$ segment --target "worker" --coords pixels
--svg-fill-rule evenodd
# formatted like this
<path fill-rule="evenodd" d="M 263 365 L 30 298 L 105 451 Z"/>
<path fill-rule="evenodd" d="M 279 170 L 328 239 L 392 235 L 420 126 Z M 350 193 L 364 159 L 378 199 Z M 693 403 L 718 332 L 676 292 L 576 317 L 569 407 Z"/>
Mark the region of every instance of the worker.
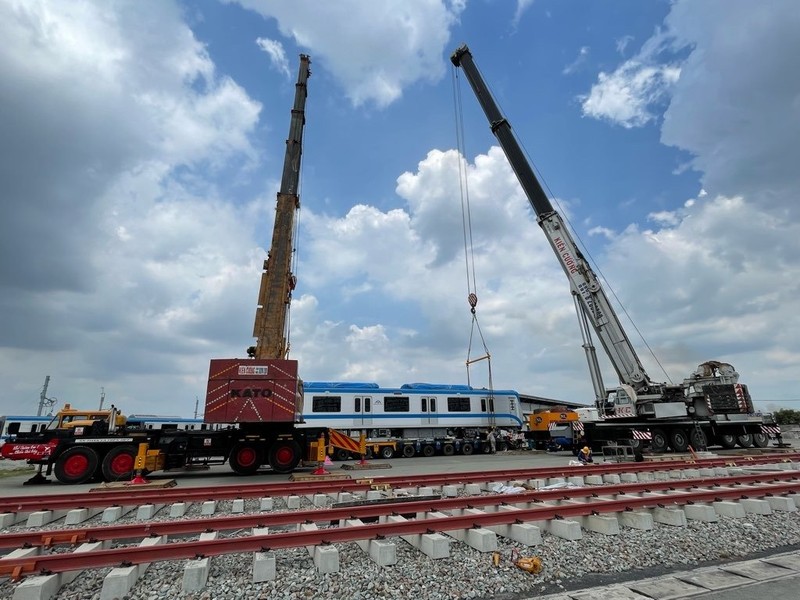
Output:
<path fill-rule="evenodd" d="M 578 460 L 582 463 L 585 464 L 589 463 L 593 463 L 592 452 L 588 446 L 584 446 L 579 452 L 577 456 Z"/>
<path fill-rule="evenodd" d="M 496 450 L 496 439 L 494 431 L 494 428 L 491 428 L 487 435 L 487 440 L 490 446 L 490 452 L 495 454 Z"/>

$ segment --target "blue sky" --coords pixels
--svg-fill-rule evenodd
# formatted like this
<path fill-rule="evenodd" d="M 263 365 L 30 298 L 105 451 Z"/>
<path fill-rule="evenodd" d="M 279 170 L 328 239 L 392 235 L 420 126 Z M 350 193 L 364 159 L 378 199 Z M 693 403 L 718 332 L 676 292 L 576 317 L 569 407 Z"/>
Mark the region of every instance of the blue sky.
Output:
<path fill-rule="evenodd" d="M 250 338 L 262 261 L 268 245 L 300 52 L 311 55 L 298 238 L 298 281 L 291 312 L 291 353 L 306 380 L 370 380 L 392 386 L 414 381 L 465 383 L 470 330 L 450 54 L 464 42 L 558 205 L 636 325 L 625 324 L 653 381 L 679 381 L 706 359 L 734 363 L 761 408 L 799 407 L 797 297 L 799 233 L 797 202 L 800 75 L 792 62 L 800 50 L 800 17 L 793 0 L 636 1 L 466 0 L 403 2 L 148 1 L 130 2 L 12 0 L 0 6 L 0 81 L 3 189 L 0 210 L 0 413 L 35 411 L 44 377 L 51 374 L 50 396 L 77 405 L 95 405 L 101 393 L 128 412 L 192 415 L 196 397 L 203 398 L 209 358 L 242 356 Z M 463 76 L 459 75 L 474 248 L 479 323 L 491 354 L 494 387 L 589 404 L 593 396 L 568 285 Z M 472 384 L 487 385 L 488 372 L 481 363 L 469 371 Z"/>

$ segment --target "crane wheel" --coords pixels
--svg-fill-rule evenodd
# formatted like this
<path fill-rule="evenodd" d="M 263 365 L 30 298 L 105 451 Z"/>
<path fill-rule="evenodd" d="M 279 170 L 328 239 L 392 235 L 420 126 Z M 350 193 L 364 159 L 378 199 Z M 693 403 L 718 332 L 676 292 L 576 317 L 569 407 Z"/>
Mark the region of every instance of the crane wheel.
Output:
<path fill-rule="evenodd" d="M 290 473 L 296 468 L 300 461 L 302 456 L 301 449 L 298 443 L 292 439 L 290 440 L 283 440 L 279 439 L 274 442 L 269 451 L 269 463 L 273 470 L 278 473 Z"/>
<path fill-rule="evenodd" d="M 76 446 L 69 449 L 59 456 L 55 464 L 54 471 L 56 478 L 61 482 L 67 484 L 80 484 L 90 480 L 94 475 L 98 465 L 99 461 L 98 455 L 92 448 L 84 446 Z"/>
<path fill-rule="evenodd" d="M 670 433 L 670 444 L 675 452 L 681 453 L 688 451 L 689 441 L 686 431 L 675 428 Z"/>
<path fill-rule="evenodd" d="M 651 432 L 651 442 L 650 447 L 653 453 L 662 453 L 666 451 L 668 445 L 668 441 L 666 433 L 661 429 L 653 429 Z"/>
<path fill-rule="evenodd" d="M 124 480 L 129 480 L 133 475 L 137 452 L 136 446 L 130 445 L 124 445 L 112 448 L 103 459 L 101 469 L 104 480 L 110 482 Z"/>
<path fill-rule="evenodd" d="M 726 449 L 731 449 L 735 447 L 736 443 L 736 436 L 732 434 L 722 434 L 718 436 L 719 443 L 722 447 Z"/>
<path fill-rule="evenodd" d="M 455 450 L 453 444 L 444 444 L 442 449 L 443 455 L 447 456 L 451 456 L 454 454 Z"/>
<path fill-rule="evenodd" d="M 229 463 L 232 470 L 239 475 L 251 475 L 257 472 L 263 461 L 263 457 L 261 449 L 255 444 L 247 442 L 239 442 L 232 448 L 229 459 Z"/>
<path fill-rule="evenodd" d="M 405 445 L 403 448 L 402 453 L 404 457 L 409 458 L 413 457 L 416 453 L 414 446 L 409 444 L 410 445 Z"/>
<path fill-rule="evenodd" d="M 743 434 L 738 436 L 737 436 L 736 440 L 737 444 L 743 448 L 748 448 L 752 447 L 754 442 L 752 434 Z"/>
<path fill-rule="evenodd" d="M 381 447 L 380 454 L 383 459 L 388 459 L 392 458 L 394 454 L 394 450 L 392 446 L 386 445 L 386 446 Z"/>
<path fill-rule="evenodd" d="M 752 434 L 753 442 L 754 446 L 758 448 L 764 448 L 768 447 L 769 443 L 769 439 L 768 435 L 762 432 Z"/>
<path fill-rule="evenodd" d="M 473 446 L 470 442 L 466 442 L 462 445 L 461 449 L 461 453 L 464 455 L 470 455 L 472 454 L 474 450 Z"/>
<path fill-rule="evenodd" d="M 422 449 L 422 455 L 426 457 L 430 457 L 434 456 L 435 452 L 434 446 L 430 445 L 425 445 Z"/>

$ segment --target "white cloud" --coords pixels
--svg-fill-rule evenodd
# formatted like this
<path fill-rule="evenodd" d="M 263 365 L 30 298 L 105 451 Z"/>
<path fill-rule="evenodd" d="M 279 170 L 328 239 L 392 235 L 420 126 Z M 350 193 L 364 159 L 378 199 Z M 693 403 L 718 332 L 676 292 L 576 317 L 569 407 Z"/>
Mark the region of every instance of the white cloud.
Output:
<path fill-rule="evenodd" d="M 279 72 L 288 77 L 290 76 L 289 63 L 283 46 L 279 41 L 260 37 L 256 39 L 257 45 L 270 57 L 270 61 L 273 67 Z"/>
<path fill-rule="evenodd" d="M 580 48 L 577 58 L 563 69 L 562 72 L 565 75 L 573 73 L 579 69 L 586 61 L 589 54 L 590 50 L 588 46 L 584 46 Z"/>
<path fill-rule="evenodd" d="M 517 0 L 515 12 L 512 21 L 512 27 L 516 30 L 523 15 L 526 10 L 533 4 L 534 0 Z"/>
<path fill-rule="evenodd" d="M 369 104 L 384 107 L 397 100 L 402 94 L 404 88 L 419 81 L 437 81 L 446 73 L 446 63 L 443 59 L 443 51 L 450 40 L 450 30 L 457 22 L 466 5 L 465 0 L 428 0 L 409 2 L 402 0 L 385 0 L 381 2 L 362 2 L 358 0 L 344 0 L 320 3 L 313 0 L 296 0 L 292 2 L 273 2 L 265 0 L 231 0 L 277 22 L 282 34 L 310 53 L 340 84 L 343 91 L 355 106 Z"/>

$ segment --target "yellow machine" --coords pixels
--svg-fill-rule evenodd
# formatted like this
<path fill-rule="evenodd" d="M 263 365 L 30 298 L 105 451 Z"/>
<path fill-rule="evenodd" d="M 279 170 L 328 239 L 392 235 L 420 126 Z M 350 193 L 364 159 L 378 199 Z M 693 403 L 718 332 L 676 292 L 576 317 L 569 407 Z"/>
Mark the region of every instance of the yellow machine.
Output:
<path fill-rule="evenodd" d="M 91 427 L 99 422 L 107 422 L 110 426 L 113 419 L 114 427 L 122 427 L 126 424 L 127 418 L 113 407 L 109 410 L 88 410 L 74 409 L 67 402 L 62 409 L 58 411 L 47 428 L 50 429 L 74 429 L 80 427 Z"/>

